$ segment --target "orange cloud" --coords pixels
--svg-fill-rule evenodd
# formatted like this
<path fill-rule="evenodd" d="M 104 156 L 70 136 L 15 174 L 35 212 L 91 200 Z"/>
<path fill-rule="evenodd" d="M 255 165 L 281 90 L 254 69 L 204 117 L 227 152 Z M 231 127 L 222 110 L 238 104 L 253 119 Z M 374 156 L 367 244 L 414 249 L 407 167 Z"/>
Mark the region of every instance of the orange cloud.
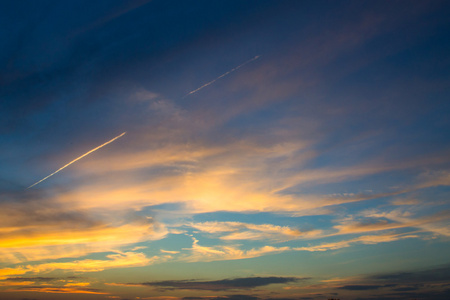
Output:
<path fill-rule="evenodd" d="M 30 261 L 43 259 L 85 255 L 89 253 L 98 252 L 114 251 L 122 246 L 131 244 L 147 240 L 156 239 L 164 237 L 167 231 L 163 225 L 156 226 L 152 223 L 138 222 L 118 226 L 102 225 L 85 228 L 75 228 L 75 230 L 65 230 L 60 228 L 32 227 L 30 226 L 11 231 L 8 235 L 4 235 L 0 237 L 0 242 L 3 246 L 0 250 L 0 260 L 17 263 L 25 261 Z"/>
<path fill-rule="evenodd" d="M 68 283 L 63 286 L 70 287 L 81 287 L 88 286 L 91 284 L 88 282 L 70 282 L 72 283 Z"/>
<path fill-rule="evenodd" d="M 179 259 L 190 262 L 228 260 L 233 260 L 251 258 L 272 254 L 280 253 L 288 251 L 306 251 L 311 252 L 335 250 L 348 247 L 355 244 L 375 244 L 400 240 L 410 238 L 418 238 L 418 235 L 408 234 L 402 234 L 389 233 L 382 235 L 371 235 L 361 236 L 352 239 L 329 243 L 324 243 L 316 246 L 294 247 L 281 247 L 265 246 L 248 250 L 242 250 L 237 245 L 215 246 L 200 246 L 198 240 L 194 238 L 192 247 L 184 249 L 189 251 L 191 253 Z"/>
<path fill-rule="evenodd" d="M 30 270 L 27 268 L 22 267 L 19 267 L 15 268 L 6 268 L 0 269 L 0 279 L 4 279 L 9 277 L 11 276 L 22 275 L 28 272 Z"/>
<path fill-rule="evenodd" d="M 120 268 L 139 267 L 147 266 L 157 262 L 165 261 L 169 257 L 158 257 L 156 256 L 148 258 L 143 253 L 127 252 L 123 252 L 121 253 L 107 255 L 108 260 L 96 260 L 88 259 L 69 262 L 57 262 L 23 266 L 19 266 L 15 268 L 10 268 L 0 269 L 0 279 L 5 279 L 11 276 L 20 275 L 27 273 L 45 273 L 57 270 L 76 272 L 96 272 L 108 269 Z M 75 283 L 69 282 L 64 286 L 71 287 L 87 286 L 90 283 L 81 282 Z"/>
<path fill-rule="evenodd" d="M 450 228 L 449 224 L 450 216 L 450 210 L 444 210 L 434 214 L 420 217 L 414 217 L 413 212 L 407 209 L 400 208 L 388 212 L 384 212 L 375 210 L 370 210 L 363 213 L 368 217 L 381 218 L 385 218 L 397 223 L 399 227 L 415 227 L 420 229 L 424 231 L 428 231 L 437 234 L 445 236 L 450 236 Z"/>
<path fill-rule="evenodd" d="M 33 281 L 26 281 L 16 282 L 6 281 L 2 281 L 4 282 L 0 282 L 0 286 L 23 286 L 30 285 L 34 283 Z M 1 279 L 3 279 L 2 277 Z"/>
<path fill-rule="evenodd" d="M 151 258 L 146 257 L 143 253 L 127 252 L 122 253 L 107 255 L 108 260 L 93 260 L 89 259 L 70 262 L 63 262 L 47 263 L 30 266 L 26 266 L 30 271 L 35 273 L 48 272 L 55 270 L 64 270 L 76 272 L 93 272 L 102 271 L 106 269 L 134 267 L 140 267 L 149 265 L 157 261 L 159 258 L 155 256 Z"/>
<path fill-rule="evenodd" d="M 282 247 L 264 246 L 264 247 L 247 250 L 242 250 L 235 246 L 211 246 L 213 247 L 202 246 L 198 244 L 198 240 L 194 238 L 192 248 L 188 248 L 183 250 L 188 250 L 192 253 L 180 259 L 188 262 L 207 261 L 228 260 L 232 260 L 250 258 L 257 257 L 269 254 L 278 253 L 291 250 L 289 247 Z"/>
<path fill-rule="evenodd" d="M 302 231 L 285 226 L 280 226 L 269 224 L 254 224 L 238 222 L 205 222 L 201 223 L 190 223 L 189 226 L 203 232 L 214 234 L 223 234 L 219 239 L 228 240 L 262 240 L 285 241 L 294 239 L 319 236 L 323 232 L 320 230 Z"/>
<path fill-rule="evenodd" d="M 17 289 L 9 289 L 2 291 L 5 292 L 32 292 L 53 293 L 60 293 L 81 294 L 92 294 L 107 295 L 110 293 L 100 291 L 95 289 L 80 289 L 65 287 L 23 287 L 25 288 Z"/>
<path fill-rule="evenodd" d="M 300 247 L 293 248 L 293 250 L 300 251 L 307 251 L 311 252 L 322 251 L 335 250 L 343 248 L 349 247 L 353 244 L 361 243 L 362 244 L 376 244 L 385 242 L 389 242 L 403 239 L 412 238 L 418 238 L 418 235 L 406 234 L 386 234 L 382 235 L 373 235 L 361 236 L 353 239 L 336 242 L 322 244 L 314 246 Z"/>

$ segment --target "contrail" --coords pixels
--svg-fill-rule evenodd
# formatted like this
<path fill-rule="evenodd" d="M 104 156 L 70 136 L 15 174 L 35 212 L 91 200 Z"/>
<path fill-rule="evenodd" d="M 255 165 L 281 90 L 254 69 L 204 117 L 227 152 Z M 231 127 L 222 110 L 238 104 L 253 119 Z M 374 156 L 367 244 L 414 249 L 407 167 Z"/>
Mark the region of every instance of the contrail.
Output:
<path fill-rule="evenodd" d="M 70 165 L 86 156 L 95 151 L 109 144 L 126 134 L 126 132 L 123 132 L 123 133 L 107 142 L 91 150 L 79 157 L 73 160 L 46 177 L 33 184 L 26 189 L 28 189 L 38 184 L 52 176 Z"/>
<path fill-rule="evenodd" d="M 260 56 L 258 55 L 251 59 L 236 67 L 225 73 L 221 75 L 215 79 L 209 82 L 190 92 L 183 96 L 182 98 L 184 98 L 199 91 L 200 90 L 206 87 L 220 79 L 226 76 L 242 67 L 251 62 L 259 58 Z"/>

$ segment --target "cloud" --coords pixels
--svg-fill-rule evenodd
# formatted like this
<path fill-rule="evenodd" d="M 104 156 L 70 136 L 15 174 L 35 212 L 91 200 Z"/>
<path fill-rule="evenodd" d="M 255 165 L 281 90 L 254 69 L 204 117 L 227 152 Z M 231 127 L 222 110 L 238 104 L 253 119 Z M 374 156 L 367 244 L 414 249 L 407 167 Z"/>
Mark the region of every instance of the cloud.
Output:
<path fill-rule="evenodd" d="M 298 281 L 301 278 L 291 277 L 253 277 L 228 279 L 208 281 L 186 280 L 162 281 L 141 283 L 142 285 L 158 287 L 166 289 L 174 289 L 197 290 L 206 290 L 217 291 L 233 289 L 250 289 L 271 284 L 284 284 Z"/>
<path fill-rule="evenodd" d="M 238 247 L 240 245 L 227 245 L 205 246 L 200 245 L 197 239 L 193 237 L 193 243 L 191 248 L 185 248 L 182 250 L 187 250 L 191 252 L 180 256 L 180 260 L 189 262 L 231 260 L 254 258 L 266 255 L 274 254 L 291 251 L 297 251 L 320 252 L 340 249 L 349 247 L 353 245 L 360 244 L 370 245 L 412 238 L 419 238 L 418 235 L 406 233 L 384 233 L 386 234 L 372 235 L 365 235 L 350 239 L 334 242 L 324 243 L 317 245 L 298 247 L 283 246 L 283 247 L 266 246 L 244 250 Z"/>
<path fill-rule="evenodd" d="M 154 92 L 141 88 L 142 89 L 138 89 L 135 93 L 134 96 L 131 97 L 132 100 L 143 101 L 151 101 L 160 98 L 160 95 Z"/>
<path fill-rule="evenodd" d="M 344 285 L 346 286 L 339 287 L 339 289 L 350 290 L 354 291 L 369 290 L 374 290 L 382 288 L 387 286 L 377 285 Z M 393 285 L 389 285 L 390 288 Z"/>
<path fill-rule="evenodd" d="M 24 281 L 27 282 L 31 282 L 29 281 L 36 282 L 52 282 L 58 280 L 62 279 L 61 278 L 51 277 L 13 277 L 4 279 L 5 281 L 20 282 Z"/>
<path fill-rule="evenodd" d="M 256 300 L 260 299 L 259 297 L 248 295 L 243 295 L 238 294 L 234 295 L 222 296 L 200 297 L 183 297 L 182 300 Z"/>
<path fill-rule="evenodd" d="M 387 234 L 374 235 L 370 235 L 360 236 L 349 240 L 337 241 L 339 242 L 324 243 L 320 245 L 303 247 L 299 247 L 293 248 L 293 250 L 314 252 L 319 251 L 337 250 L 338 249 L 349 247 L 353 244 L 375 244 L 395 241 L 403 239 L 414 238 L 418 238 L 418 235 L 409 234 L 405 234 L 385 233 Z"/>
<path fill-rule="evenodd" d="M 188 297 L 184 297 L 180 300 L 288 300 L 309 299 L 313 299 L 312 297 L 288 298 L 282 297 L 284 298 L 271 298 L 263 297 L 263 298 L 256 296 L 250 295 L 236 294 L 232 294 L 234 295 L 216 296 L 200 296 L 196 297 L 194 296 Z"/>
<path fill-rule="evenodd" d="M 444 299 L 449 285 L 448 279 L 450 272 L 450 268 L 447 264 L 442 266 L 437 266 L 433 268 L 412 270 L 408 272 L 397 272 L 377 273 L 370 275 L 355 276 L 344 278 L 334 278 L 322 281 L 326 284 L 322 286 L 316 285 L 315 287 L 323 290 L 336 291 L 344 298 L 343 291 L 356 292 L 368 292 L 372 293 L 372 297 L 377 299 L 411 298 L 436 299 Z"/>
<path fill-rule="evenodd" d="M 55 285 L 62 285 L 65 287 L 87 287 L 92 283 L 80 281 L 76 281 L 81 277 L 68 276 L 70 277 L 47 277 L 37 276 L 35 277 L 14 277 L 6 278 L 0 281 L 0 286 L 29 286 L 38 285 L 47 287 L 51 286 L 55 287 Z"/>
<path fill-rule="evenodd" d="M 423 204 L 422 202 L 417 199 L 411 198 L 398 198 L 393 200 L 392 199 L 391 204 L 394 205 L 400 206 L 405 205 L 414 205 Z"/>
<path fill-rule="evenodd" d="M 180 253 L 179 251 L 175 251 L 160 249 L 160 252 L 163 253 L 172 254 L 176 254 Z"/>
<path fill-rule="evenodd" d="M 151 223 L 138 223 L 125 224 L 121 226 L 110 226 L 106 225 L 69 231 L 64 231 L 59 228 L 48 228 L 42 227 L 41 230 L 23 227 L 0 239 L 4 246 L 0 252 L 0 260 L 17 263 L 25 261 L 29 261 L 52 258 L 57 258 L 75 256 L 81 256 L 95 252 L 100 252 L 113 251 L 123 246 L 147 240 L 153 239 L 152 234 L 155 232 Z M 164 237 L 163 231 L 161 236 Z"/>
<path fill-rule="evenodd" d="M 90 253 L 120 250 L 121 247 L 139 242 L 163 238 L 168 233 L 166 227 L 152 219 L 139 216 L 132 212 L 124 211 L 118 213 L 106 211 L 94 213 L 88 210 L 70 206 L 59 199 L 46 198 L 44 192 L 27 190 L 10 193 L 6 198 L 11 197 L 10 201 L 0 202 L 0 209 L 4 214 L 0 221 L 0 242 L 3 246 L 0 250 L 0 261 L 11 263 L 18 263 L 43 259 L 56 259 L 64 257 L 80 257 Z"/>
<path fill-rule="evenodd" d="M 333 226 L 333 228 L 337 229 L 339 234 L 351 234 L 365 232 L 378 231 L 398 228 L 407 227 L 407 225 L 395 222 L 391 222 L 387 220 L 383 219 L 367 219 L 363 221 L 346 220 L 339 222 L 342 224 Z"/>
<path fill-rule="evenodd" d="M 75 189 L 58 196 L 84 209 L 103 209 L 108 207 L 141 209 L 146 206 L 173 203 L 184 203 L 180 212 L 189 214 L 222 211 L 249 212 L 278 212 L 295 215 L 315 214 L 326 213 L 327 207 L 397 195 L 423 187 L 419 181 L 416 186 L 376 193 L 339 195 L 303 194 L 295 191 L 300 188 L 340 182 L 346 182 L 363 177 L 402 169 L 415 167 L 415 162 L 401 163 L 367 163 L 344 166 L 330 166 L 319 168 L 305 168 L 308 160 L 317 158 L 318 154 L 312 151 L 312 142 L 307 140 L 296 142 L 288 141 L 289 137 L 275 137 L 266 141 L 260 141 L 252 137 L 221 142 L 198 140 L 187 143 L 178 143 L 171 138 L 160 143 L 146 143 L 142 141 L 154 139 L 137 134 L 128 136 L 129 150 L 106 154 L 96 160 L 81 162 L 75 166 L 81 184 Z M 229 239 L 258 238 L 257 229 L 250 232 L 230 234 Z M 90 201 L 93 197 L 97 201 Z"/>
<path fill-rule="evenodd" d="M 440 287 L 437 289 L 431 289 L 420 291 L 413 291 L 415 292 L 410 291 L 386 293 L 383 298 L 392 299 L 405 298 L 411 299 L 415 299 L 438 300 L 444 300 L 449 299 L 450 295 L 450 289 L 447 288 L 449 287 Z"/>
<path fill-rule="evenodd" d="M 109 259 L 101 260 L 87 259 L 68 262 L 56 262 L 36 264 L 32 265 L 20 266 L 13 268 L 8 268 L 0 269 L 0 279 L 7 280 L 13 275 L 20 275 L 28 273 L 33 273 L 38 274 L 47 273 L 55 270 L 59 270 L 67 272 L 96 272 L 109 269 L 122 268 L 141 267 L 150 265 L 154 263 L 163 261 L 167 259 L 167 257 L 162 257 L 154 256 L 149 258 L 142 253 L 128 252 L 121 252 L 123 253 L 110 254 L 105 257 Z M 20 279 L 13 279 L 11 280 L 19 282 L 22 280 Z M 29 277 L 29 281 L 33 281 L 33 277 Z M 39 278 L 46 278 L 44 277 L 36 277 Z"/>
<path fill-rule="evenodd" d="M 197 239 L 193 238 L 193 243 L 191 248 L 186 248 L 182 250 L 189 250 L 190 254 L 181 257 L 180 259 L 189 262 L 206 261 L 229 260 L 244 259 L 257 257 L 265 255 L 279 253 L 292 250 L 288 246 L 282 247 L 264 246 L 259 248 L 255 248 L 248 250 L 242 250 L 237 247 L 232 245 L 216 246 L 211 246 L 211 247 L 199 245 Z"/>
<path fill-rule="evenodd" d="M 170 296 L 154 296 L 152 297 L 141 297 L 138 299 L 151 300 L 184 300 L 180 297 Z"/>
<path fill-rule="evenodd" d="M 88 286 L 92 283 L 88 282 L 70 282 L 63 285 L 66 287 L 83 287 Z"/>
<path fill-rule="evenodd" d="M 10 276 L 22 275 L 27 273 L 29 270 L 28 268 L 22 267 L 17 267 L 15 268 L 4 268 L 0 269 L 0 280 L 6 279 Z"/>
<path fill-rule="evenodd" d="M 127 252 L 107 255 L 108 260 L 96 260 L 88 259 L 69 262 L 61 262 L 47 263 L 27 266 L 30 272 L 38 273 L 49 272 L 55 270 L 63 270 L 75 272 L 95 272 L 102 271 L 106 269 L 136 267 L 140 267 L 149 265 L 159 260 L 159 257 L 154 256 L 150 258 L 146 257 L 143 253 Z"/>
<path fill-rule="evenodd" d="M 86 288 L 82 288 L 60 287 L 50 287 L 35 286 L 31 286 L 27 287 L 4 290 L 4 292 L 34 292 L 51 293 L 74 294 L 89 294 L 108 295 L 109 293 L 102 291 L 98 289 Z"/>
<path fill-rule="evenodd" d="M 411 291 L 415 291 L 419 289 L 419 287 L 399 287 L 401 288 L 396 288 L 392 290 L 395 291 L 399 291 L 404 292 Z"/>
<path fill-rule="evenodd" d="M 387 229 L 392 228 L 413 227 L 436 234 L 446 236 L 450 236 L 450 210 L 445 209 L 433 214 L 421 216 L 414 216 L 414 213 L 418 213 L 417 209 L 399 208 L 389 211 L 382 211 L 374 209 L 362 212 L 363 215 L 370 218 L 386 219 L 392 221 L 384 226 Z"/>
<path fill-rule="evenodd" d="M 408 283 L 408 284 L 415 283 L 422 284 L 420 283 L 437 282 L 446 282 L 450 275 L 450 265 L 445 265 L 437 267 L 423 270 L 419 270 L 408 272 L 386 273 L 377 274 L 373 275 L 367 277 L 368 280 L 373 280 L 377 281 L 390 282 L 399 284 L 403 284 Z"/>
<path fill-rule="evenodd" d="M 430 171 L 420 174 L 419 178 L 420 182 L 419 184 L 420 188 L 425 188 L 439 186 L 446 186 L 450 185 L 450 172 L 446 170 L 437 170 L 435 171 Z"/>
<path fill-rule="evenodd" d="M 314 237 L 319 235 L 323 232 L 319 230 L 314 230 L 304 231 L 286 226 L 280 226 L 269 224 L 256 224 L 237 222 L 224 222 L 210 221 L 212 222 L 191 223 L 187 225 L 203 232 L 219 235 L 221 240 L 261 240 L 286 241 L 301 238 Z"/>

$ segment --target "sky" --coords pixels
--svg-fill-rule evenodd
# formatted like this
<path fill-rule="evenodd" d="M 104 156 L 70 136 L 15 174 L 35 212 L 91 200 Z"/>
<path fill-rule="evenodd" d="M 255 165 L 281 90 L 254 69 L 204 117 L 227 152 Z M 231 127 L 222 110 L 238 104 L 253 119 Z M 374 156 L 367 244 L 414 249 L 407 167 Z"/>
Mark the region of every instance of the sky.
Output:
<path fill-rule="evenodd" d="M 27 1 L 0 2 L 0 300 L 112 299 L 187 300 L 305 300 L 450 299 L 450 26 L 448 1 L 339 1 L 239 0 Z"/>

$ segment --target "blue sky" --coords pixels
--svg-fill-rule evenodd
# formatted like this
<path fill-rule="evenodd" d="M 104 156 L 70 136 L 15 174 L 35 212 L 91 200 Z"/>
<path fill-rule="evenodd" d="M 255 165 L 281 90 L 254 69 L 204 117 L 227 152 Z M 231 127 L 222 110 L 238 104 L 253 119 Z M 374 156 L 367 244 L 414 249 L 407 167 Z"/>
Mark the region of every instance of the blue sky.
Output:
<path fill-rule="evenodd" d="M 449 299 L 450 176 L 449 100 L 450 92 L 450 39 L 449 4 L 445 1 L 150 1 L 5 1 L 1 3 L 0 76 L 0 162 L 0 299 L 217 299 Z"/>

